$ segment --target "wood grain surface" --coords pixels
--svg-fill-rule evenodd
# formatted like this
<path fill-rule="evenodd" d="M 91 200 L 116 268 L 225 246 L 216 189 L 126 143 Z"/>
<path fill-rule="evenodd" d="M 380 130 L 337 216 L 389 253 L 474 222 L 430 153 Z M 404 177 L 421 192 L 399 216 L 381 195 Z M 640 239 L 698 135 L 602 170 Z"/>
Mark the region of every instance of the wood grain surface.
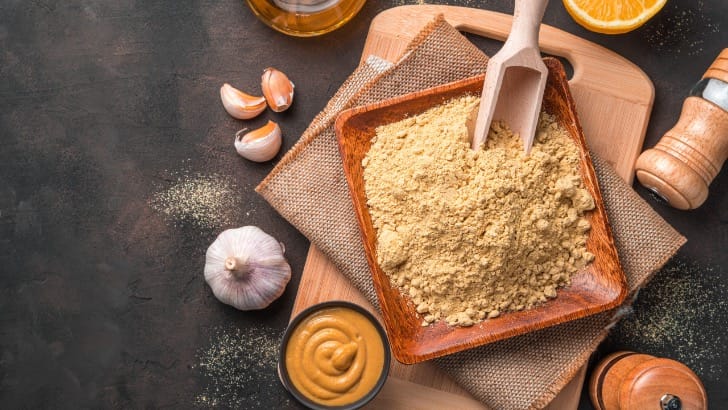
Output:
<path fill-rule="evenodd" d="M 640 409 L 659 408 L 662 397 L 666 395 L 670 395 L 678 397 L 684 409 L 707 409 L 707 396 L 702 382 L 694 372 L 682 363 L 675 360 L 627 351 L 620 351 L 611 354 L 600 361 L 594 369 L 588 387 L 591 400 L 597 410 L 622 409 Z"/>
<path fill-rule="evenodd" d="M 466 94 L 479 95 L 482 89 L 484 76 L 478 76 L 369 105 L 345 111 L 340 114 L 335 125 L 345 172 L 362 234 L 365 250 L 394 357 L 402 363 L 412 364 L 464 350 L 597 313 L 617 306 L 626 296 L 626 280 L 619 261 L 591 160 L 568 90 L 562 65 L 555 58 L 547 58 L 548 79 L 544 94 L 543 109 L 554 117 L 568 132 L 580 151 L 580 173 L 585 186 L 595 200 L 596 208 L 587 214 L 591 226 L 586 249 L 596 256 L 595 261 L 574 275 L 570 286 L 559 291 L 559 298 L 534 308 L 518 312 L 511 312 L 469 327 L 452 327 L 441 321 L 429 326 L 421 326 L 421 315 L 417 314 L 415 305 L 393 285 L 377 262 L 376 251 L 377 236 L 369 214 L 364 184 L 362 161 L 368 152 L 378 126 L 392 123 L 421 113 L 436 105 Z"/>
<path fill-rule="evenodd" d="M 712 102 L 696 96 L 686 97 L 679 120 L 673 128 L 667 131 L 656 146 L 642 153 L 638 158 L 636 164 L 636 174 L 640 182 L 657 193 L 675 208 L 684 210 L 697 208 L 704 203 L 708 196 L 709 186 L 721 169 L 728 155 L 728 112 Z"/>
<path fill-rule="evenodd" d="M 618 174 L 628 182 L 632 182 L 635 159 L 641 148 L 654 97 L 652 82 L 637 66 L 611 51 L 553 27 L 542 25 L 540 36 L 540 46 L 544 52 L 566 57 L 575 69 L 569 84 L 588 146 L 614 166 Z M 418 31 L 437 14 L 442 13 L 448 22 L 460 30 L 503 41 L 510 29 L 510 16 L 489 11 L 450 6 L 423 5 L 398 7 L 386 10 L 373 19 L 362 55 L 362 60 L 373 54 L 390 61 L 397 61 Z M 371 405 L 375 409 L 382 399 L 394 409 L 423 408 L 442 408 L 435 405 L 444 397 L 448 397 L 454 408 L 485 408 L 445 374 L 428 362 L 413 365 L 393 364 L 389 382 Z M 375 311 L 368 302 L 312 243 L 302 275 L 292 315 L 312 304 L 327 300 L 341 299 L 353 301 Z M 549 409 L 573 409 L 577 407 L 586 370 L 585 366 L 550 404 Z"/>
<path fill-rule="evenodd" d="M 512 28 L 507 40 L 498 52 L 490 57 L 488 64 L 488 75 L 484 82 L 481 100 L 474 126 L 474 134 L 471 141 L 472 148 L 477 150 L 485 141 L 494 118 L 505 121 L 515 133 L 520 134 L 526 153 L 530 152 L 536 132 L 543 94 L 548 75 L 547 69 L 543 62 L 538 43 L 538 36 L 542 19 L 548 0 L 516 0 L 514 6 Z"/>

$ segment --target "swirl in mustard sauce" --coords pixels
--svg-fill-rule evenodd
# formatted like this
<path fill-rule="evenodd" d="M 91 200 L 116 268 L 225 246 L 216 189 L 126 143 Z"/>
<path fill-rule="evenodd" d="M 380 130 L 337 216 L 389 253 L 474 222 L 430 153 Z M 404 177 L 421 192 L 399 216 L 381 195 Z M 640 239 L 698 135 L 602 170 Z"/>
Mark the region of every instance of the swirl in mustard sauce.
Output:
<path fill-rule="evenodd" d="M 333 406 L 347 405 L 355 402 L 363 397 L 375 387 L 382 373 L 385 357 L 384 345 L 377 330 L 367 317 L 355 310 L 344 307 L 330 307 L 314 312 L 299 323 L 291 334 L 285 353 L 285 363 L 291 383 L 306 397 L 315 403 Z"/>

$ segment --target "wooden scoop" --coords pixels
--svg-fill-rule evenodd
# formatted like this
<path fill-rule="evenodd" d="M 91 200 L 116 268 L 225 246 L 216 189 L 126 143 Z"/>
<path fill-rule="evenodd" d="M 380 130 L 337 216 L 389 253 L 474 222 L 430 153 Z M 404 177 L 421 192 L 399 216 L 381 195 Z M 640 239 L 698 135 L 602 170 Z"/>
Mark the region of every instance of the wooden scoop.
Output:
<path fill-rule="evenodd" d="M 516 0 L 513 21 L 509 36 L 500 51 L 489 60 L 471 146 L 474 149 L 478 149 L 485 141 L 493 119 L 502 120 L 509 125 L 512 131 L 520 135 L 524 145 L 524 150 L 528 155 L 532 145 L 541 107 L 548 71 L 542 60 L 538 46 L 539 28 L 548 0 Z"/>

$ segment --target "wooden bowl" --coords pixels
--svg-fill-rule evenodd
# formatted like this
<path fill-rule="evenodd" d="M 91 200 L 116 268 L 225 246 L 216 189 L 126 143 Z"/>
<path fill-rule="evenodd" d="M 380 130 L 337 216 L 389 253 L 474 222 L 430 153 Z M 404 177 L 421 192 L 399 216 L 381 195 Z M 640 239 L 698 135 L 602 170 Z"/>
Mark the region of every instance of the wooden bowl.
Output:
<path fill-rule="evenodd" d="M 569 286 L 559 289 L 556 298 L 529 310 L 505 313 L 470 327 L 453 327 L 440 320 L 424 328 L 412 301 L 391 283 L 377 262 L 376 245 L 377 238 L 366 203 L 362 162 L 369 149 L 377 126 L 392 123 L 421 113 L 452 98 L 466 94 L 480 95 L 484 76 L 479 76 L 342 112 L 337 119 L 335 127 L 344 169 L 360 228 L 375 290 L 380 304 L 383 319 L 394 357 L 402 363 L 411 364 L 438 357 L 580 318 L 616 307 L 625 299 L 627 291 L 626 280 L 620 264 L 590 156 L 579 124 L 562 65 L 557 59 L 545 58 L 549 76 L 544 96 L 543 109 L 556 117 L 559 123 L 566 128 L 580 149 L 580 173 L 587 188 L 595 200 L 596 208 L 586 215 L 592 226 L 587 241 L 587 250 L 595 255 L 594 261 L 573 275 Z"/>

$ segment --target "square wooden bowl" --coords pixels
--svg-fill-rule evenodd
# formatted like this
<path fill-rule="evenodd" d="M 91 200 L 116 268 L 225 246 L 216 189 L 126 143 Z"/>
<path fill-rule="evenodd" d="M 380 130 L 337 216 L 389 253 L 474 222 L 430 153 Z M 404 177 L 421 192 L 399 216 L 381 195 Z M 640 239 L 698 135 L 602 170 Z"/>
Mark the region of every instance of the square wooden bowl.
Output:
<path fill-rule="evenodd" d="M 627 291 L 626 280 L 620 264 L 590 156 L 579 124 L 562 65 L 557 59 L 545 58 L 549 76 L 544 96 L 543 109 L 556 117 L 559 123 L 567 129 L 580 150 L 580 173 L 587 188 L 595 200 L 596 208 L 586 215 L 592 226 L 587 241 L 587 250 L 595 255 L 594 261 L 572 276 L 571 285 L 559 289 L 556 298 L 529 310 L 505 313 L 495 319 L 486 320 L 471 327 L 453 327 L 440 320 L 424 328 L 411 299 L 392 284 L 377 262 L 376 249 L 377 238 L 366 203 L 362 162 L 369 149 L 377 127 L 419 114 L 452 98 L 466 94 L 480 95 L 484 76 L 475 77 L 342 112 L 337 119 L 335 126 L 345 173 L 360 227 L 366 254 L 393 354 L 398 361 L 408 364 L 416 363 L 591 315 L 618 306 L 625 298 Z"/>

